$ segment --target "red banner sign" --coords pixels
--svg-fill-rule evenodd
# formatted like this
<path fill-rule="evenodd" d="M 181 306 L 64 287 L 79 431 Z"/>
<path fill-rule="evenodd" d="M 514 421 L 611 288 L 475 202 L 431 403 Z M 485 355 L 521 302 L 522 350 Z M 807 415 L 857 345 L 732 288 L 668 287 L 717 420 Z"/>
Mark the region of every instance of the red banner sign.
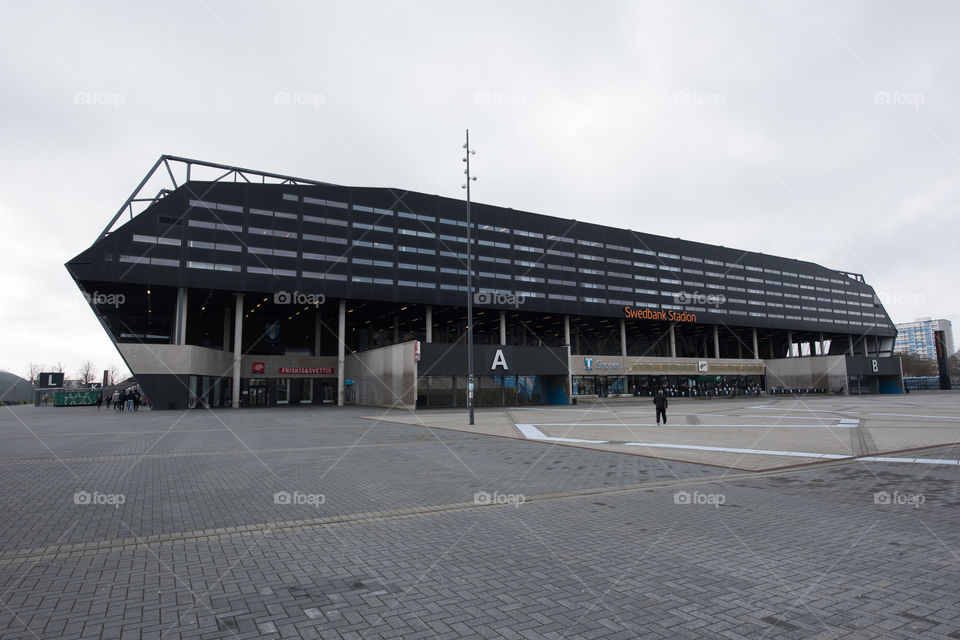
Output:
<path fill-rule="evenodd" d="M 320 367 L 278 367 L 278 374 L 334 374 L 334 368 Z"/>

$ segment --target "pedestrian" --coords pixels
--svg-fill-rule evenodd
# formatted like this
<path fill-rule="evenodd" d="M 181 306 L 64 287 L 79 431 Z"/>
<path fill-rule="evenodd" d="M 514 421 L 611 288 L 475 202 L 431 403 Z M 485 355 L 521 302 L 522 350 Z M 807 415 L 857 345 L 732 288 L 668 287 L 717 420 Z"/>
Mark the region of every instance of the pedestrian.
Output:
<path fill-rule="evenodd" d="M 113 398 L 113 394 L 112 394 L 107 393 L 105 401 L 106 401 L 106 406 L 108 410 L 111 408 L 111 403 Z"/>
<path fill-rule="evenodd" d="M 653 401 L 654 405 L 655 403 L 657 424 L 659 427 L 662 416 L 664 426 L 667 422 L 666 417 L 666 410 L 668 406 L 668 400 L 662 389 L 658 389 Z"/>
<path fill-rule="evenodd" d="M 141 396 L 139 390 L 134 390 L 133 395 L 133 410 L 138 411 L 140 406 Z"/>
<path fill-rule="evenodd" d="M 98 395 L 96 402 L 96 407 L 98 411 L 101 407 L 103 403 L 104 397 L 103 399 L 103 394 L 101 391 Z"/>
<path fill-rule="evenodd" d="M 122 410 L 121 400 L 121 392 L 118 390 L 113 393 L 113 401 L 114 411 L 118 411 Z"/>
<path fill-rule="evenodd" d="M 122 412 L 124 411 L 126 402 L 127 394 L 125 390 L 120 391 L 118 401 L 119 411 Z"/>
<path fill-rule="evenodd" d="M 134 394 L 131 390 L 125 394 L 126 402 L 126 410 L 132 412 L 134 405 Z"/>

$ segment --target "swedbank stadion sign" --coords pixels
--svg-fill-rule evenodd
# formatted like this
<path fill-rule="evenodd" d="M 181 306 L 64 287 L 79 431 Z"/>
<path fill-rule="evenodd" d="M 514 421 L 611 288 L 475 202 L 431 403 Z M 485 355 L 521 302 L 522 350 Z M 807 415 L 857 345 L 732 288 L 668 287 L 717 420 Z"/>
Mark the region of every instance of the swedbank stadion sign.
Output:
<path fill-rule="evenodd" d="M 674 310 L 656 310 L 648 308 L 635 308 L 628 306 L 624 306 L 624 312 L 626 318 L 649 320 L 655 320 L 675 322 L 697 322 L 696 314 L 683 311 L 679 312 Z"/>

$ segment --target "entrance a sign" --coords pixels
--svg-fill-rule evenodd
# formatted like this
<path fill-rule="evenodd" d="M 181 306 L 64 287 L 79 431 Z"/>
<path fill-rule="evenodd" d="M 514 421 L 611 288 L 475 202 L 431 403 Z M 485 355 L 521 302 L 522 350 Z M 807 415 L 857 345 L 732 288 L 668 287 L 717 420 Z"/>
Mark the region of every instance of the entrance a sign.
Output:
<path fill-rule="evenodd" d="M 494 356 L 492 364 L 490 368 L 491 370 L 495 370 L 499 366 L 505 371 L 509 369 L 505 356 L 502 349 L 497 349 L 497 350 Z"/>

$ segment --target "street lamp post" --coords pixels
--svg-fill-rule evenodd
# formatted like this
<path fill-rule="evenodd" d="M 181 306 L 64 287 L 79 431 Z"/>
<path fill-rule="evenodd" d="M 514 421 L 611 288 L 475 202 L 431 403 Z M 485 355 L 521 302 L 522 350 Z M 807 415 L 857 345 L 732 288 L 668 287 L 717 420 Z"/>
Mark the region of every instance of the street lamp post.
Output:
<path fill-rule="evenodd" d="M 472 177 L 470 171 L 470 156 L 476 153 L 470 148 L 469 137 L 469 129 L 466 129 L 466 142 L 463 146 L 465 154 L 462 160 L 466 165 L 464 172 L 466 179 L 462 188 L 466 189 L 467 254 L 467 345 L 468 351 L 467 358 L 468 378 L 467 401 L 469 416 L 469 424 L 474 426 L 474 395 L 473 336 L 472 315 L 473 305 L 472 268 L 471 198 L 470 193 L 471 181 L 475 181 L 477 177 Z"/>

